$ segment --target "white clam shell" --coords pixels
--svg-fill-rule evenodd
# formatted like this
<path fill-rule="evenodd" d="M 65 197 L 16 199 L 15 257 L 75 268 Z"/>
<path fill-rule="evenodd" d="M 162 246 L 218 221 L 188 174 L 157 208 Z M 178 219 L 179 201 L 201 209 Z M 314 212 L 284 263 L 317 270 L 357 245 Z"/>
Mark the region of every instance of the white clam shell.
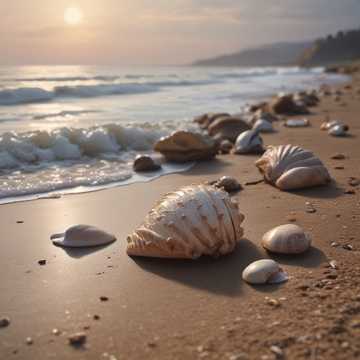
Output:
<path fill-rule="evenodd" d="M 305 252 L 310 247 L 311 243 L 311 237 L 307 234 L 304 231 L 301 227 L 295 224 L 284 224 L 276 227 L 265 233 L 262 239 L 261 243 L 264 248 L 271 252 L 283 254 L 299 254 Z"/>
<path fill-rule="evenodd" d="M 93 226 L 87 225 L 76 225 L 67 229 L 65 233 L 53 234 L 50 238 L 54 245 L 65 247 L 81 248 L 82 247 L 91 247 L 105 245 L 113 242 L 117 239 L 115 236 Z"/>
<path fill-rule="evenodd" d="M 274 132 L 274 129 L 272 123 L 266 120 L 262 119 L 258 119 L 255 123 L 252 129 L 253 130 L 258 132 L 259 133 L 269 133 Z"/>
<path fill-rule="evenodd" d="M 257 131 L 253 130 L 247 130 L 239 135 L 236 140 L 235 145 L 235 151 L 233 151 L 237 154 L 256 153 L 260 153 L 263 149 L 263 141 Z"/>
<path fill-rule="evenodd" d="M 204 255 L 218 256 L 232 252 L 244 233 L 241 226 L 244 216 L 238 212 L 238 204 L 232 200 L 225 191 L 206 185 L 192 185 L 168 194 L 151 210 L 140 227 L 135 232 L 128 236 L 127 254 L 133 256 L 161 257 L 166 258 L 190 258 L 194 259 Z"/>
<path fill-rule="evenodd" d="M 257 285 L 258 284 L 273 284 L 280 283 L 284 282 L 288 280 L 288 276 L 280 267 L 278 263 L 273 260 L 269 259 L 263 259 L 254 262 L 247 266 L 244 270 L 242 274 L 243 280 L 251 284 Z"/>
<path fill-rule="evenodd" d="M 286 120 L 284 125 L 287 127 L 306 127 L 310 125 L 309 120 L 305 118 L 306 119 L 290 119 Z"/>
<path fill-rule="evenodd" d="M 331 179 L 328 171 L 320 159 L 315 156 L 312 152 L 293 145 L 281 145 L 279 146 L 269 146 L 267 150 L 259 160 L 255 163 L 256 165 L 264 176 L 265 180 L 282 190 L 291 190 L 327 184 Z"/>

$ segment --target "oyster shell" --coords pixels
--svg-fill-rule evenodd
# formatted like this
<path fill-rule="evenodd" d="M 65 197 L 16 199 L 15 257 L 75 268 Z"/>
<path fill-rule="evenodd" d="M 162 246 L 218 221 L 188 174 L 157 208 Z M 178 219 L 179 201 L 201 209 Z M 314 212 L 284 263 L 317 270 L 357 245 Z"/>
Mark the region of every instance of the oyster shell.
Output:
<path fill-rule="evenodd" d="M 244 216 L 238 212 L 238 204 L 232 200 L 226 192 L 209 185 L 195 185 L 184 187 L 174 192 L 168 193 L 149 213 L 142 224 L 132 234 L 127 237 L 127 254 L 131 256 L 139 256 L 169 258 L 190 258 L 195 259 L 203 255 L 219 256 L 232 252 L 244 233 L 241 226 Z"/>
<path fill-rule="evenodd" d="M 281 225 L 265 233 L 262 239 L 261 243 L 264 248 L 271 252 L 283 254 L 299 254 L 305 252 L 310 247 L 311 243 L 311 237 L 307 234 L 304 231 L 300 226 L 293 224 L 284 224 L 286 225 Z"/>
<path fill-rule="evenodd" d="M 236 140 L 234 153 L 237 154 L 256 153 L 262 153 L 264 150 L 263 145 L 263 141 L 257 131 L 253 130 L 247 130 L 239 135 Z"/>
<path fill-rule="evenodd" d="M 256 131 L 259 133 L 269 133 L 274 132 L 274 129 L 272 123 L 266 120 L 259 118 L 254 124 L 252 130 Z"/>
<path fill-rule="evenodd" d="M 242 274 L 242 278 L 247 282 L 254 285 L 261 284 L 273 284 L 280 283 L 284 282 L 288 280 L 288 276 L 281 268 L 278 263 L 273 260 L 269 259 L 263 259 L 254 262 L 247 266 L 244 270 Z"/>
<path fill-rule="evenodd" d="M 320 159 L 315 156 L 311 151 L 302 149 L 301 147 L 292 145 L 281 145 L 279 146 L 270 146 L 260 159 L 255 164 L 264 176 L 265 180 L 282 190 L 291 190 L 327 184 L 331 179 L 328 171 Z"/>
<path fill-rule="evenodd" d="M 66 230 L 65 233 L 55 234 L 51 235 L 50 239 L 51 239 L 54 245 L 65 247 L 72 247 L 76 248 L 83 247 L 89 247 L 105 245 L 113 242 L 117 239 L 115 236 L 93 226 L 87 225 L 75 225 Z"/>

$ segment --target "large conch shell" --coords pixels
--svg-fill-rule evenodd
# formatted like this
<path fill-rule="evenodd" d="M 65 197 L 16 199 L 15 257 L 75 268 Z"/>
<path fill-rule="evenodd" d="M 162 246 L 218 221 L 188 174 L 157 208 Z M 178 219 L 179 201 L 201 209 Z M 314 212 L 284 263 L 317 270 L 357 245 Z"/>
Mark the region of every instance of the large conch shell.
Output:
<path fill-rule="evenodd" d="M 227 193 L 212 186 L 204 185 L 186 186 L 177 191 L 169 193 L 151 210 L 140 227 L 127 238 L 127 254 L 133 256 L 139 256 L 169 258 L 190 258 L 195 259 L 203 255 L 219 256 L 232 252 L 244 233 L 241 226 L 244 216 L 238 212 L 238 204 L 231 199 Z"/>
<path fill-rule="evenodd" d="M 65 247 L 79 248 L 84 247 L 88 247 L 101 246 L 106 245 L 115 241 L 117 237 L 93 226 L 87 225 L 76 225 L 67 229 L 65 233 L 55 234 L 51 235 L 50 239 L 52 240 L 53 244 L 58 246 Z"/>
<path fill-rule="evenodd" d="M 328 171 L 320 159 L 316 157 L 313 153 L 298 146 L 288 145 L 282 145 L 278 146 L 270 146 L 260 159 L 256 161 L 256 165 L 264 176 L 265 180 L 282 190 L 289 190 L 309 187 L 327 184 L 331 179 Z"/>

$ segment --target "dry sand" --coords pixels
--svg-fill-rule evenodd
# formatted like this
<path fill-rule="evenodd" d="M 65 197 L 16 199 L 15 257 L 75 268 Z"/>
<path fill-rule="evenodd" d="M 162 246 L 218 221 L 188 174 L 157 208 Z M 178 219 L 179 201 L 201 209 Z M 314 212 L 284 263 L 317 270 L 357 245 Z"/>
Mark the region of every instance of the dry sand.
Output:
<path fill-rule="evenodd" d="M 225 174 L 236 176 L 242 184 L 261 178 L 254 164 L 255 156 L 219 156 L 217 160 L 197 165 L 191 172 L 163 177 L 150 183 L 127 186 L 86 194 L 65 196 L 61 198 L 5 205 L 0 206 L 1 245 L 0 258 L 0 315 L 11 318 L 11 325 L 0 329 L 0 359 L 238 359 L 354 359 L 360 357 L 360 187 L 348 186 L 349 177 L 360 177 L 360 82 L 355 80 L 340 102 L 335 102 L 332 97 L 325 98 L 310 118 L 312 127 L 299 129 L 289 129 L 277 124 L 279 133 L 264 135 L 265 144 L 293 143 L 313 150 L 327 165 L 334 179 L 331 186 L 287 193 L 265 184 L 246 186 L 237 196 L 241 211 L 247 216 L 244 224 L 245 236 L 234 254 L 214 260 L 206 258 L 195 261 L 183 261 L 129 258 L 125 253 L 126 237 L 141 221 L 161 194 L 184 185 L 215 179 Z M 262 234 L 274 226 L 289 222 L 290 217 L 313 235 L 313 246 L 305 255 L 294 257 L 274 257 L 291 276 L 288 282 L 280 286 L 251 287 L 241 280 L 242 269 L 251 261 L 269 256 L 259 245 Z M 117 235 L 118 241 L 110 246 L 94 251 L 65 251 L 52 245 L 49 235 L 79 223 L 96 225 Z M 319 130 L 319 126 L 326 113 L 347 122 L 351 128 L 351 137 L 334 138 Z M 88 338 L 85 346 L 76 349 L 68 344 L 68 335 L 84 330 Z M 332 160 L 331 155 L 338 152 L 345 154 L 346 160 Z M 329 260 L 337 260 L 338 270 L 326 268 Z M 306 202 L 311 202 L 317 211 L 313 213 L 306 213 Z M 46 259 L 46 266 L 37 264 L 40 259 Z M 32 337 L 32 344 L 26 344 L 26 337 Z M 352 245 L 352 250 L 344 249 L 342 245 Z M 343 194 L 348 189 L 354 190 L 354 194 Z M 61 334 L 53 335 L 52 329 L 58 329 Z M 101 296 L 107 296 L 109 301 L 100 301 Z M 335 241 L 339 246 L 330 246 Z"/>

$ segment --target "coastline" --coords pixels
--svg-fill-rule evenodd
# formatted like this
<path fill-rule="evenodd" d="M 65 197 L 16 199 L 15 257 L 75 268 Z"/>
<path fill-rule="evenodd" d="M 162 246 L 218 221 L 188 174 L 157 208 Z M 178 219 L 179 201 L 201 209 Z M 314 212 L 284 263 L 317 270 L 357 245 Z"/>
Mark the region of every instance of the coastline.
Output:
<path fill-rule="evenodd" d="M 176 359 L 195 358 L 226 359 L 239 354 L 239 359 L 276 359 L 270 346 L 278 346 L 291 359 L 321 358 L 352 359 L 360 354 L 359 338 L 360 334 L 359 321 L 360 295 L 359 291 L 360 209 L 359 188 L 351 188 L 356 194 L 344 194 L 350 177 L 360 177 L 360 152 L 358 148 L 360 132 L 359 76 L 355 74 L 351 83 L 352 89 L 346 89 L 341 102 L 335 102 L 333 97 L 324 97 L 309 118 L 312 126 L 293 130 L 276 123 L 277 133 L 262 135 L 266 145 L 291 143 L 313 150 L 327 166 L 335 182 L 327 187 L 284 193 L 264 183 L 252 186 L 244 186 L 244 190 L 235 195 L 246 218 L 244 224 L 245 236 L 234 254 L 215 260 L 204 258 L 194 262 L 150 259 L 131 259 L 125 254 L 126 237 L 141 221 L 162 194 L 184 185 L 216 179 L 224 175 L 234 175 L 242 184 L 262 178 L 253 164 L 257 156 L 221 155 L 215 160 L 198 164 L 188 172 L 164 176 L 148 183 L 140 183 L 55 199 L 0 205 L 2 236 L 0 302 L 1 315 L 11 317 L 10 327 L 0 330 L 0 351 L 7 358 L 27 359 L 31 358 L 92 359 L 106 358 L 105 353 L 119 359 Z M 269 256 L 259 245 L 262 234 L 274 226 L 289 222 L 289 216 L 313 235 L 313 246 L 308 253 L 294 258 L 273 256 L 291 276 L 289 282 L 280 286 L 250 287 L 241 280 L 241 272 L 250 261 Z M 92 253 L 79 251 L 67 252 L 50 244 L 50 235 L 78 223 L 93 224 L 116 234 L 118 242 Z M 333 139 L 319 128 L 326 115 L 349 123 L 351 137 Z M 66 344 L 70 333 L 85 330 L 89 338 L 85 350 L 75 350 Z M 335 275 L 326 267 L 330 260 L 336 260 L 340 267 Z M 331 155 L 338 152 L 346 154 L 346 160 L 331 160 Z M 305 211 L 307 200 L 318 210 L 311 215 Z M 277 299 L 279 306 L 270 306 L 265 297 Z M 100 303 L 99 296 L 109 296 L 109 302 Z M 62 332 L 59 337 L 51 333 L 55 327 Z M 46 266 L 38 266 L 39 259 L 47 259 Z M 31 345 L 24 344 L 28 336 L 35 342 Z M 349 244 L 354 248 L 350 251 L 341 247 Z M 95 314 L 100 316 L 99 320 L 92 319 Z M 335 241 L 339 246 L 330 246 Z"/>

